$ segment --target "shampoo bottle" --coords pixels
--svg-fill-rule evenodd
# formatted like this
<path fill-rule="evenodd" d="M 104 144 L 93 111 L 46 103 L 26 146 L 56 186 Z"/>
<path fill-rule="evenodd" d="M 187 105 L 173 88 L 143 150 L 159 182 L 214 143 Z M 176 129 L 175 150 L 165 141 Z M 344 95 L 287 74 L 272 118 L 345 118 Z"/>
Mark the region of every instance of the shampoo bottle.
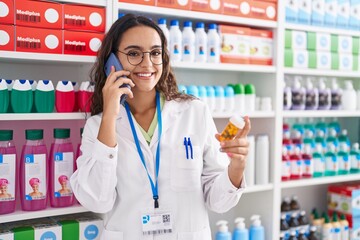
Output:
<path fill-rule="evenodd" d="M 216 223 L 217 227 L 218 225 L 218 230 L 216 234 L 215 240 L 231 240 L 231 234 L 228 230 L 227 221 L 221 220 Z"/>
<path fill-rule="evenodd" d="M 220 47 L 221 45 L 220 36 L 217 31 L 217 25 L 215 24 L 210 24 L 209 27 L 207 35 L 208 42 L 207 43 L 207 55 L 208 53 L 207 61 L 210 63 L 219 63 L 220 61 Z"/>
<path fill-rule="evenodd" d="M 341 239 L 344 240 L 349 240 L 349 223 L 346 218 L 344 214 L 341 214 L 340 220 L 341 230 Z"/>
<path fill-rule="evenodd" d="M 338 170 L 339 175 L 342 175 L 350 173 L 350 168 L 351 168 L 349 156 L 347 143 L 343 142 L 341 142 L 340 145 L 339 150 L 337 154 L 339 163 L 339 172 Z"/>
<path fill-rule="evenodd" d="M 36 112 L 43 113 L 49 113 L 53 112 L 55 104 L 55 92 L 54 87 L 51 81 L 49 80 L 39 80 L 37 87 L 35 91 L 34 101 L 35 103 Z"/>
<path fill-rule="evenodd" d="M 356 92 L 353 87 L 353 84 L 351 80 L 347 80 L 346 82 L 345 80 L 345 86 L 343 92 L 342 105 L 342 109 L 345 110 L 356 110 L 357 106 L 357 102 L 356 97 L 357 99 Z"/>
<path fill-rule="evenodd" d="M 342 91 L 339 87 L 336 78 L 332 78 L 331 95 L 331 110 L 339 110 L 341 108 L 342 100 Z"/>
<path fill-rule="evenodd" d="M 12 109 L 15 113 L 30 113 L 32 109 L 33 103 L 33 94 L 31 86 L 29 80 L 15 80 L 11 93 L 11 99 L 10 101 Z"/>
<path fill-rule="evenodd" d="M 4 79 L 0 79 L 0 113 L 6 113 L 8 111 L 9 105 L 9 92 L 7 86 L 6 80 Z"/>
<path fill-rule="evenodd" d="M 302 87 L 301 84 L 300 80 L 303 79 L 299 76 L 296 76 L 294 79 L 292 87 L 292 105 L 291 109 L 294 110 L 304 110 L 305 108 L 305 102 L 306 92 L 305 88 Z"/>
<path fill-rule="evenodd" d="M 319 87 L 318 85 L 319 93 L 319 102 L 318 109 L 321 110 L 329 110 L 331 106 L 331 91 L 330 89 L 326 87 L 325 80 L 325 78 L 320 78 L 319 81 Z"/>
<path fill-rule="evenodd" d="M 206 62 L 207 60 L 207 35 L 204 28 L 204 24 L 203 22 L 199 22 L 196 24 L 195 39 L 195 61 L 198 62 Z"/>
<path fill-rule="evenodd" d="M 251 218 L 252 224 L 250 228 L 249 235 L 249 240 L 265 240 L 265 233 L 264 228 L 261 224 L 260 216 L 258 215 L 253 215 Z"/>
<path fill-rule="evenodd" d="M 169 33 L 170 39 L 170 56 L 171 61 L 181 61 L 182 56 L 181 52 L 182 44 L 182 33 L 180 30 L 179 25 L 179 21 L 177 20 L 172 20 L 170 24 L 170 29 Z"/>
<path fill-rule="evenodd" d="M 318 107 L 318 101 L 319 96 L 318 89 L 313 86 L 312 78 L 311 77 L 307 77 L 306 80 L 306 110 L 316 110 Z"/>
<path fill-rule="evenodd" d="M 185 21 L 182 33 L 182 61 L 187 62 L 194 62 L 195 56 L 195 34 L 192 28 L 192 22 L 190 21 Z"/>
<path fill-rule="evenodd" d="M 235 228 L 233 233 L 232 240 L 249 240 L 249 235 L 248 231 L 245 227 L 244 218 L 236 218 L 235 221 Z"/>

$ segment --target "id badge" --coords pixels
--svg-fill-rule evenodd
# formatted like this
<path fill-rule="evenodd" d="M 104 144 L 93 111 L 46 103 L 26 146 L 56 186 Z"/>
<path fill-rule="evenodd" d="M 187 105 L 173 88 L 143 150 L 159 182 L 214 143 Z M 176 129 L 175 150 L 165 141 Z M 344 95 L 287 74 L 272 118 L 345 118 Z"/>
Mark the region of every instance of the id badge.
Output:
<path fill-rule="evenodd" d="M 162 213 L 142 214 L 142 225 L 143 235 L 159 235 L 163 234 L 172 233 L 172 216 L 170 212 L 166 212 Z"/>

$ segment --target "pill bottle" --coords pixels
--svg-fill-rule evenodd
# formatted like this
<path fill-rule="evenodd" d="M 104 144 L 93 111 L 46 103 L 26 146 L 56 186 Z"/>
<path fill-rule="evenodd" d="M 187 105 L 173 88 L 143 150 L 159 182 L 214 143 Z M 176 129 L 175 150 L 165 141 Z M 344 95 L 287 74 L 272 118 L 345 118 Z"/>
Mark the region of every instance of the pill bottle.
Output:
<path fill-rule="evenodd" d="M 239 129 L 241 129 L 245 126 L 245 122 L 243 118 L 239 116 L 235 115 L 229 119 L 229 120 L 223 131 L 221 132 L 220 141 L 229 140 L 233 140 L 236 135 Z"/>

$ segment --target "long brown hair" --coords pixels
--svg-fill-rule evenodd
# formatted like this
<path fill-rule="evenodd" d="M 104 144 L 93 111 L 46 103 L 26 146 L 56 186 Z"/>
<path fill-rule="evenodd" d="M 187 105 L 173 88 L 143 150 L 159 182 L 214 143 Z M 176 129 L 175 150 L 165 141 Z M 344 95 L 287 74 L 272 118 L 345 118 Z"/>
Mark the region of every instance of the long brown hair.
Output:
<path fill-rule="evenodd" d="M 102 90 L 107 78 L 104 71 L 104 65 L 111 52 L 116 52 L 121 40 L 123 34 L 129 29 L 138 26 L 145 26 L 153 28 L 159 35 L 162 43 L 163 61 L 163 71 L 159 81 L 155 86 L 156 90 L 163 94 L 167 100 L 181 100 L 194 99 L 193 97 L 179 92 L 175 76 L 170 64 L 170 60 L 169 53 L 167 49 L 167 45 L 166 38 L 163 32 L 153 21 L 146 17 L 142 16 L 137 16 L 133 14 L 127 14 L 115 22 L 105 36 L 99 49 L 96 62 L 92 68 L 90 75 L 90 78 L 95 87 L 94 93 L 91 100 L 92 101 L 91 108 L 91 115 L 95 115 L 101 113 L 103 110 L 103 101 Z"/>

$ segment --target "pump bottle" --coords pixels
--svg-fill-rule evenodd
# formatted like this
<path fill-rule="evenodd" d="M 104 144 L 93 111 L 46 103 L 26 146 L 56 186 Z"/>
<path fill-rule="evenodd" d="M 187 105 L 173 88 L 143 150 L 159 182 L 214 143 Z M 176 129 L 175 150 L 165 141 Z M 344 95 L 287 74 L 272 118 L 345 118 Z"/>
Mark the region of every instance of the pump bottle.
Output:
<path fill-rule="evenodd" d="M 245 226 L 244 220 L 246 220 L 243 218 L 236 218 L 235 221 L 235 228 L 233 233 L 232 240 L 249 240 L 249 233 Z"/>
<path fill-rule="evenodd" d="M 250 228 L 249 235 L 249 240 L 265 240 L 265 237 L 264 228 L 261 224 L 260 216 L 258 215 L 253 215 L 251 218 L 252 224 Z"/>
<path fill-rule="evenodd" d="M 216 223 L 216 224 L 218 227 L 218 232 L 216 234 L 215 240 L 231 240 L 231 234 L 228 230 L 227 221 L 223 220 L 221 220 Z"/>

